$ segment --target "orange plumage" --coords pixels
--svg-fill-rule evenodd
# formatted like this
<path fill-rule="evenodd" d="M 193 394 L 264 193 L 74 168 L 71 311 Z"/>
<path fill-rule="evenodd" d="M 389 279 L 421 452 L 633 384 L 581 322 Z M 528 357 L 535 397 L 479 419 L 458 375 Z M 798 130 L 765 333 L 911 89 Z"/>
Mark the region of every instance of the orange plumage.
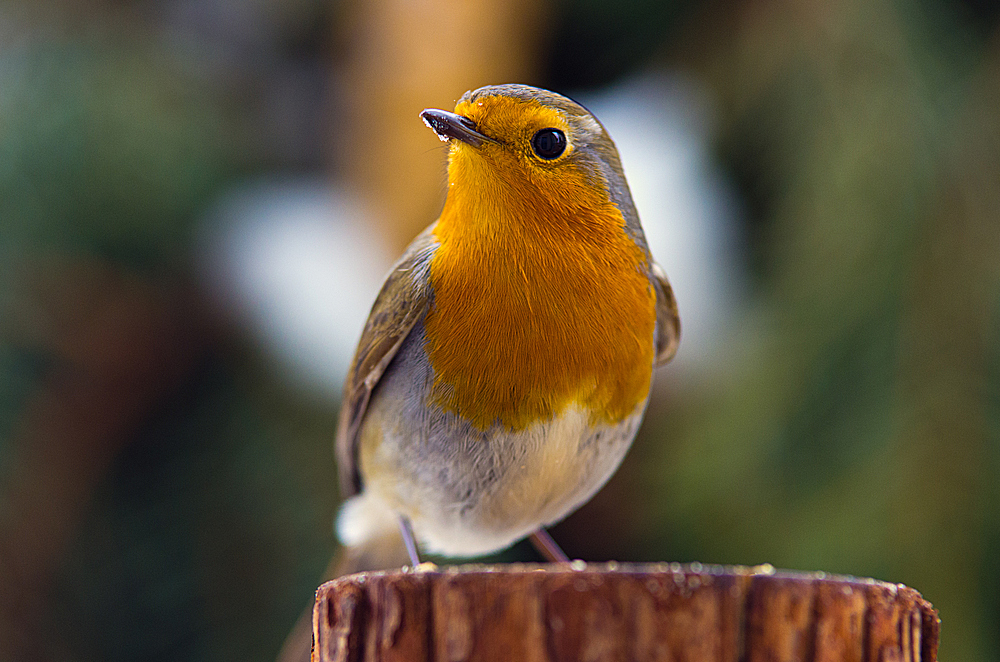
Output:
<path fill-rule="evenodd" d="M 594 422 L 619 422 L 647 397 L 652 367 L 656 299 L 647 272 L 648 255 L 624 232 L 624 218 L 602 187 L 594 186 L 583 169 L 565 169 L 552 175 L 521 152 L 490 154 L 461 143 L 452 151 L 449 167 L 449 196 L 433 232 L 440 245 L 429 266 L 435 301 L 426 318 L 427 351 L 435 372 L 434 402 L 484 428 L 498 421 L 513 431 L 560 413 L 572 402 L 585 407 Z M 541 104 L 493 96 L 482 105 L 466 104 L 458 109 L 480 126 L 513 128 L 513 135 L 491 132 L 498 140 L 513 142 L 518 132 L 529 136 L 540 127 L 559 124 Z"/>

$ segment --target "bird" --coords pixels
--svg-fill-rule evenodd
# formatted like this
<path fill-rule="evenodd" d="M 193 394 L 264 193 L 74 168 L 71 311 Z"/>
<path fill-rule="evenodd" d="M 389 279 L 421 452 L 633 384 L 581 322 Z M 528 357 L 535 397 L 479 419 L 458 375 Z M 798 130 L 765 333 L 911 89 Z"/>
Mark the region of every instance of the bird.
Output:
<path fill-rule="evenodd" d="M 677 350 L 681 333 L 677 304 L 666 274 L 651 256 L 615 145 L 598 119 L 579 103 L 557 93 L 519 83 L 483 86 L 463 94 L 452 111 L 426 108 L 419 116 L 447 146 L 447 191 L 441 215 L 414 240 L 391 269 L 374 302 L 345 381 L 335 443 L 341 489 L 346 499 L 337 519 L 337 531 L 349 559 L 343 567 L 371 565 L 394 555 L 390 548 L 402 537 L 410 563 L 419 564 L 421 553 L 470 558 L 500 551 L 527 536 L 550 561 L 567 559 L 545 530 L 588 501 L 618 468 L 640 425 L 649 397 L 654 367 L 668 362 Z"/>
<path fill-rule="evenodd" d="M 615 472 L 632 442 L 644 414 L 656 366 L 669 362 L 679 348 L 680 324 L 677 304 L 666 274 L 651 256 L 615 145 L 600 121 L 582 105 L 557 93 L 522 84 L 502 84 L 465 92 L 452 111 L 425 108 L 419 116 L 448 147 L 447 192 L 440 217 L 414 239 L 391 269 L 372 306 L 345 380 L 335 442 L 340 487 L 346 499 L 336 521 L 342 548 L 323 576 L 331 578 L 357 572 L 420 564 L 420 552 L 459 558 L 491 554 L 527 537 L 549 562 L 569 560 L 545 529 L 586 503 Z M 304 611 L 277 657 L 280 662 L 310 659 L 311 610 Z"/>

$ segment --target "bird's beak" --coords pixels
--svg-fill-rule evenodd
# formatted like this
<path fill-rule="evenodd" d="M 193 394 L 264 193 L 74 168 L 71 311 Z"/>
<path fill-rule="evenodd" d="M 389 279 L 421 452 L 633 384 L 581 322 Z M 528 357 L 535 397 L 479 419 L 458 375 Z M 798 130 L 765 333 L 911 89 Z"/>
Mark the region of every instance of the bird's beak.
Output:
<path fill-rule="evenodd" d="M 447 111 L 436 109 L 426 109 L 419 113 L 425 124 L 434 131 L 443 142 L 453 138 L 457 139 L 474 147 L 480 147 L 484 141 L 495 142 L 490 138 L 477 131 L 475 123 L 469 118 Z"/>

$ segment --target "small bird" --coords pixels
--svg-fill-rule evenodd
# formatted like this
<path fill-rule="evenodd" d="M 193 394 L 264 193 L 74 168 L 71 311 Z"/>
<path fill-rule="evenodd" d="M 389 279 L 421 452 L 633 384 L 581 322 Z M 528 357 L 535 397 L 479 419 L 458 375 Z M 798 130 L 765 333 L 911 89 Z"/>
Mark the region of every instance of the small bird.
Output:
<path fill-rule="evenodd" d="M 416 238 L 393 267 L 373 305 L 346 380 L 336 440 L 341 487 L 348 498 L 338 518 L 338 533 L 349 555 L 370 559 L 401 530 L 412 563 L 419 563 L 418 550 L 453 557 L 477 556 L 500 550 L 529 535 L 550 560 L 566 559 L 543 530 L 584 504 L 615 472 L 636 434 L 648 400 L 654 366 L 670 361 L 678 347 L 680 328 L 676 302 L 664 272 L 651 257 L 614 143 L 598 120 L 580 104 L 558 94 L 523 84 L 486 86 L 463 94 L 453 112 L 427 108 L 420 117 L 448 145 L 447 196 L 440 217 Z"/>

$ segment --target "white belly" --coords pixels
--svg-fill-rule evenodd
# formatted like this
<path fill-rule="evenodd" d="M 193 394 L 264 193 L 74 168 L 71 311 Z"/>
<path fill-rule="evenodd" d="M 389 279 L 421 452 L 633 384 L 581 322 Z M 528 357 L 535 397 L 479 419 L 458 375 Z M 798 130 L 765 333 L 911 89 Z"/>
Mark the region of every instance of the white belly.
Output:
<path fill-rule="evenodd" d="M 424 550 L 449 556 L 477 556 L 503 549 L 538 529 L 557 522 L 588 500 L 614 473 L 626 453 L 641 419 L 641 410 L 618 425 L 591 429 L 588 414 L 573 408 L 547 424 L 538 424 L 518 433 L 498 431 L 483 438 L 453 439 L 451 453 L 438 453 L 426 446 L 415 455 L 411 438 L 395 438 L 389 430 L 364 469 L 367 477 L 364 498 L 380 501 L 388 510 L 408 517 Z M 422 457 L 419 463 L 412 462 L 413 457 Z"/>

